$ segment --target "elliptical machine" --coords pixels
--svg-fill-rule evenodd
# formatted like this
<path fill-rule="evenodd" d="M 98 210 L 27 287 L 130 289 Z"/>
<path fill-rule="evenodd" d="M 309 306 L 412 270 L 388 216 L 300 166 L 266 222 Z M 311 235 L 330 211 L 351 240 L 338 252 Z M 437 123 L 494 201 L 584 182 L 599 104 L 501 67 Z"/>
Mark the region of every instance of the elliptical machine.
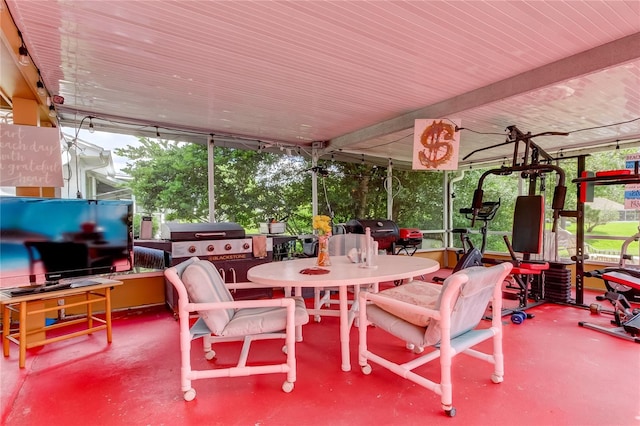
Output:
<path fill-rule="evenodd" d="M 468 228 L 456 228 L 451 230 L 452 233 L 459 234 L 462 245 L 462 249 L 456 252 L 457 263 L 452 272 L 453 273 L 466 268 L 474 266 L 483 266 L 483 255 L 486 248 L 489 224 L 494 218 L 500 206 L 500 199 L 496 202 L 483 202 L 482 207 L 476 214 L 476 218 L 483 222 L 480 231 L 482 237 L 480 249 L 474 246 L 469 236 L 470 232 Z M 472 221 L 473 208 L 463 208 L 459 210 L 461 214 L 464 214 L 466 219 Z M 440 277 L 434 277 L 433 281 L 445 281 Z"/>

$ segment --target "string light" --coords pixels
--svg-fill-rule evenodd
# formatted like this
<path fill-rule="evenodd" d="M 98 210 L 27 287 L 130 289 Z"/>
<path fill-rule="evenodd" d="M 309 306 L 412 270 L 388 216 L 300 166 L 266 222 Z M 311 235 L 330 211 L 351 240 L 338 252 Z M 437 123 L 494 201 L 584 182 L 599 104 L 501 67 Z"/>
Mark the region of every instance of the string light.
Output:
<path fill-rule="evenodd" d="M 20 31 L 18 31 L 18 34 L 21 40 L 21 45 L 19 48 L 19 64 L 23 66 L 28 66 L 30 63 L 29 54 L 23 39 Z"/>
<path fill-rule="evenodd" d="M 46 91 L 43 82 L 39 79 L 37 83 L 36 82 L 37 90 L 37 91 L 40 96 L 44 96 L 46 95 Z"/>

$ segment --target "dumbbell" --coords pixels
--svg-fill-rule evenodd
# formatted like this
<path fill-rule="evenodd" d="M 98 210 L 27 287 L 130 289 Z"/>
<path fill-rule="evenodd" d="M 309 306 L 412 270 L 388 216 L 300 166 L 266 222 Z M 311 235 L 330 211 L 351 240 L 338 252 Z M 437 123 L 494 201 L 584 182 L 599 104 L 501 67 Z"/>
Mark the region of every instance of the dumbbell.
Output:
<path fill-rule="evenodd" d="M 516 324 L 520 324 L 524 322 L 526 318 L 527 319 L 531 319 L 535 317 L 533 314 L 528 314 L 520 311 L 516 311 L 518 312 L 514 312 L 511 316 L 511 319 L 512 323 Z"/>

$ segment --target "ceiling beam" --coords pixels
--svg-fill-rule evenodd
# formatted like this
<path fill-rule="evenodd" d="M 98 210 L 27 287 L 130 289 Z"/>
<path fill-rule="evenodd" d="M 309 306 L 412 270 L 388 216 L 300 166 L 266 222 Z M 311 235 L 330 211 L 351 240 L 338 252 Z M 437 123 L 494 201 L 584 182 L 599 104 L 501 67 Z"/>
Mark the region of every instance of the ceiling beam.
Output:
<path fill-rule="evenodd" d="M 328 143 L 328 151 L 336 151 L 372 139 L 414 127 L 414 120 L 425 118 L 439 118 L 448 116 L 538 89 L 600 70 L 619 65 L 640 58 L 640 32 L 630 35 L 594 48 L 480 88 L 392 119 L 387 120 L 335 138 Z"/>

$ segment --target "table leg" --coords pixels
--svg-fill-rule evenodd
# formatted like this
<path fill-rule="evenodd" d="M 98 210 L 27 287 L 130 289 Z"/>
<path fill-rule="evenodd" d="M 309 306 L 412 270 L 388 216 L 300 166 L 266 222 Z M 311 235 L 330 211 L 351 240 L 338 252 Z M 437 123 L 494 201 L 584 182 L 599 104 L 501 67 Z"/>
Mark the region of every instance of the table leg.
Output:
<path fill-rule="evenodd" d="M 296 342 L 302 342 L 303 340 L 302 329 L 302 325 L 298 326 L 296 326 L 296 332 L 295 330 L 296 338 Z M 294 291 L 296 297 L 302 297 L 302 288 L 300 287 L 296 287 L 295 286 Z"/>
<path fill-rule="evenodd" d="M 4 304 L 3 307 L 3 353 L 5 357 L 9 357 L 9 349 L 10 342 L 8 337 L 10 333 L 11 312 L 8 304 Z"/>
<path fill-rule="evenodd" d="M 349 318 L 348 295 L 347 286 L 342 284 L 339 288 L 339 299 L 340 321 L 340 337 L 342 361 L 342 370 L 346 372 L 351 370 L 350 360 L 349 339 Z"/>
<path fill-rule="evenodd" d="M 111 304 L 111 290 L 108 286 L 105 290 L 105 316 L 107 336 L 107 342 L 110 343 L 112 342 L 112 327 Z"/>
<path fill-rule="evenodd" d="M 26 361 L 27 329 L 27 302 L 20 302 L 19 321 L 19 368 L 24 368 Z"/>
<path fill-rule="evenodd" d="M 89 329 L 93 328 L 93 317 L 92 304 L 88 302 L 92 299 L 91 298 L 91 293 L 92 292 L 88 291 L 85 294 L 85 299 L 87 302 L 86 304 L 87 308 L 87 326 Z M 110 341 L 109 336 L 109 327 L 107 324 L 107 335 L 108 341 Z M 106 312 L 109 312 L 109 309 L 107 305 Z"/>

